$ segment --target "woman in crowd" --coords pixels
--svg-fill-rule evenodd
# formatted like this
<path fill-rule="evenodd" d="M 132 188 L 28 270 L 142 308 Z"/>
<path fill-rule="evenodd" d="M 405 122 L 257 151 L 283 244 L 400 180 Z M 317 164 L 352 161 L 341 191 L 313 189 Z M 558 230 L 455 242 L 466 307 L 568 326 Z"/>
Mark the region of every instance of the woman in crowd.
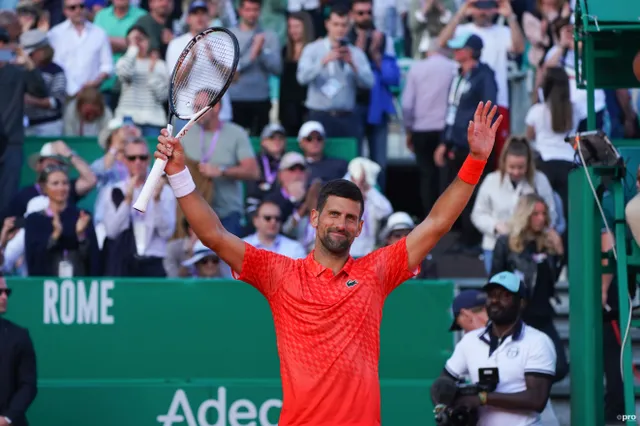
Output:
<path fill-rule="evenodd" d="M 536 0 L 536 11 L 524 11 L 522 19 L 522 24 L 525 35 L 531 46 L 527 54 L 527 58 L 530 64 L 533 68 L 537 68 L 543 64 L 546 53 L 553 47 L 557 40 L 554 31 L 554 25 L 559 18 L 568 18 L 572 12 L 568 0 Z"/>
<path fill-rule="evenodd" d="M 66 107 L 63 119 L 64 123 L 64 136 L 84 136 L 97 137 L 103 130 L 107 128 L 109 121 L 113 118 L 113 114 L 110 109 L 106 106 L 103 96 L 100 91 L 96 88 L 88 86 L 80 90 L 75 98 Z"/>
<path fill-rule="evenodd" d="M 556 381 L 562 380 L 568 372 L 568 366 L 563 344 L 553 323 L 555 312 L 549 300 L 555 296 L 555 286 L 562 268 L 564 251 L 562 239 L 551 227 L 551 220 L 546 202 L 541 196 L 532 193 L 522 196 L 517 205 L 507 234 L 499 237 L 495 245 L 491 270 L 492 275 L 506 270 L 520 275 L 527 290 L 527 302 L 522 319 L 529 325 L 547 334 L 554 343 L 557 355 L 556 372 Z"/>
<path fill-rule="evenodd" d="M 282 51 L 283 65 L 283 71 L 280 77 L 279 98 L 279 118 L 286 131 L 286 135 L 290 137 L 296 137 L 301 126 L 307 119 L 307 110 L 304 104 L 307 93 L 307 88 L 299 84 L 296 77 L 299 58 L 304 47 L 309 43 L 314 40 L 313 25 L 310 15 L 305 11 L 290 13 L 287 22 L 287 41 Z"/>
<path fill-rule="evenodd" d="M 44 194 L 49 198 L 48 208 L 27 216 L 25 226 L 25 253 L 27 268 L 30 276 L 56 276 L 63 277 L 86 276 L 96 276 L 100 274 L 100 257 L 95 233 L 90 215 L 69 202 L 70 185 L 68 176 L 64 168 L 57 166 L 50 166 L 43 170 L 38 179 Z"/>
<path fill-rule="evenodd" d="M 156 137 L 162 127 L 166 126 L 167 117 L 163 106 L 168 97 L 168 71 L 165 62 L 157 57 L 157 53 L 150 51 L 149 36 L 141 26 L 132 26 L 127 33 L 128 50 L 116 63 L 116 73 L 122 85 L 118 106 L 115 111 L 115 117 L 123 119 L 131 117 L 136 126 L 140 127 L 143 136 Z"/>
<path fill-rule="evenodd" d="M 492 254 L 496 239 L 500 236 L 508 233 L 508 224 L 520 196 L 531 193 L 538 193 L 550 207 L 550 216 L 554 225 L 556 220 L 555 206 L 552 188 L 546 176 L 535 168 L 533 151 L 525 138 L 511 137 L 505 144 L 499 159 L 499 169 L 487 175 L 480 186 L 471 215 L 471 219 L 476 228 L 483 234 L 482 246 L 484 253 L 484 261 L 487 274 L 491 270 Z"/>

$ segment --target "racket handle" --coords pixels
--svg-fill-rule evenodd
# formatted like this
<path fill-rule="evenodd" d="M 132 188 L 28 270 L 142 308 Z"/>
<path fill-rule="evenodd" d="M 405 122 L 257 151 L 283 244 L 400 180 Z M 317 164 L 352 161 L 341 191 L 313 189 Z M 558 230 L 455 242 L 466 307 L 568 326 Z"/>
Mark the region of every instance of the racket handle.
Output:
<path fill-rule="evenodd" d="M 150 172 L 136 201 L 133 206 L 134 209 L 140 212 L 144 213 L 152 196 L 154 191 L 158 185 L 164 171 L 166 165 L 166 161 L 160 159 L 156 159 Z M 169 136 L 172 136 L 173 126 L 168 123 L 167 128 Z"/>

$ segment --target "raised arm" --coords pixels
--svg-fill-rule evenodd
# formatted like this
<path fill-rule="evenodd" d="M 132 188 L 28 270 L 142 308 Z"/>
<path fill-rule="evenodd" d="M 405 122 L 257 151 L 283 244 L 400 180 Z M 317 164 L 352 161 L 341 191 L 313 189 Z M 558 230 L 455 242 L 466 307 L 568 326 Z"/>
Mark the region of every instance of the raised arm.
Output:
<path fill-rule="evenodd" d="M 407 236 L 406 241 L 409 260 L 409 268 L 416 268 L 435 245 L 451 228 L 467 204 L 479 180 L 485 165 L 494 145 L 496 132 L 502 120 L 502 115 L 491 125 L 498 107 L 491 108 L 491 102 L 481 103 L 477 107 L 474 117 L 474 121 L 469 122 L 468 133 L 468 138 L 470 153 L 454 181 L 438 199 L 428 216 Z"/>

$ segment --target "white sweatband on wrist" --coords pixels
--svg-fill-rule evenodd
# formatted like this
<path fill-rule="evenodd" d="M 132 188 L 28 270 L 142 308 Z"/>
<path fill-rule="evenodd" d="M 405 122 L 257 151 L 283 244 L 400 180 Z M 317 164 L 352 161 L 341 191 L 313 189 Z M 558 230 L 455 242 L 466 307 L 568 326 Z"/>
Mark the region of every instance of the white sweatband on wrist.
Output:
<path fill-rule="evenodd" d="M 190 174 L 189 169 L 185 167 L 183 171 L 173 175 L 167 175 L 168 181 L 173 191 L 176 198 L 181 198 L 193 192 L 197 188 Z"/>

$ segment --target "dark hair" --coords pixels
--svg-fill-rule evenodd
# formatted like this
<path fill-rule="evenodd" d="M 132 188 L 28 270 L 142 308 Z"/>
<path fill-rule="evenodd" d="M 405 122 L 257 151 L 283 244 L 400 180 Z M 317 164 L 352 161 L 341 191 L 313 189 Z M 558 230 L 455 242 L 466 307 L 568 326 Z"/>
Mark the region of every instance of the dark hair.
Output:
<path fill-rule="evenodd" d="M 352 6 L 352 9 L 354 5 L 359 4 L 373 4 L 373 0 L 352 0 L 351 8 Z"/>
<path fill-rule="evenodd" d="M 240 0 L 239 5 L 239 7 L 241 7 L 245 4 L 243 3 L 252 3 L 257 4 L 262 7 L 262 0 Z"/>
<path fill-rule="evenodd" d="M 509 156 L 517 156 L 526 158 L 527 168 L 525 175 L 527 182 L 533 187 L 535 187 L 535 175 L 536 171 L 534 153 L 527 139 L 523 137 L 515 136 L 510 136 L 504 145 L 500 154 L 499 163 L 499 168 L 501 179 L 504 179 L 506 172 L 506 158 Z"/>
<path fill-rule="evenodd" d="M 136 24 L 129 28 L 126 34 L 128 37 L 131 32 L 136 31 L 140 32 L 141 34 L 147 38 L 149 38 L 149 35 L 146 29 L 140 25 L 138 25 Z"/>
<path fill-rule="evenodd" d="M 340 198 L 344 198 L 359 202 L 361 206 L 360 217 L 361 219 L 364 212 L 364 199 L 361 191 L 357 185 L 349 180 L 343 179 L 335 179 L 324 184 L 320 190 L 318 197 L 317 210 L 321 212 L 330 196 L 335 196 Z"/>
<path fill-rule="evenodd" d="M 287 19 L 292 19 L 300 21 L 303 25 L 303 47 L 314 40 L 314 29 L 312 20 L 311 16 L 308 12 L 302 11 L 290 13 Z M 287 60 L 292 61 L 294 60 L 294 54 L 293 43 L 287 32 L 286 51 L 285 55 Z"/>
<path fill-rule="evenodd" d="M 281 209 L 279 205 L 279 204 L 272 199 L 268 198 L 261 200 L 256 207 L 253 215 L 257 215 L 263 206 L 269 204 L 276 206 L 280 211 Z"/>
<path fill-rule="evenodd" d="M 333 6 L 332 6 L 328 15 L 327 16 L 327 20 L 329 20 L 333 14 L 334 14 L 340 17 L 347 17 L 349 12 L 349 9 L 345 6 L 341 4 L 337 4 Z"/>
<path fill-rule="evenodd" d="M 573 129 L 573 109 L 570 94 L 569 78 L 565 70 L 559 67 L 551 67 L 546 70 L 545 78 L 542 85 L 543 95 L 550 112 L 551 120 L 551 128 L 556 133 L 567 133 Z"/>

